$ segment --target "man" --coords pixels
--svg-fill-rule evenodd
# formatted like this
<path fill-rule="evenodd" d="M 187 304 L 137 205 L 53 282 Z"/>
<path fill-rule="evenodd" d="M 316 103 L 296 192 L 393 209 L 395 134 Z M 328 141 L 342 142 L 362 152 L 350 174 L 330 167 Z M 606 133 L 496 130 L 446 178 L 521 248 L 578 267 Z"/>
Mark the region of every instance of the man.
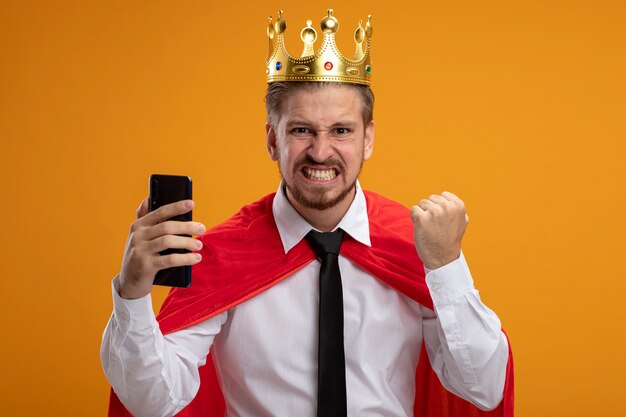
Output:
<path fill-rule="evenodd" d="M 392 416 L 437 415 L 422 409 L 435 401 L 416 382 L 416 366 L 429 361 L 444 387 L 486 411 L 511 398 L 505 388 L 509 350 L 497 316 L 481 303 L 461 252 L 461 241 L 467 222 L 463 201 L 448 191 L 422 200 L 410 212 L 397 204 L 361 189 L 357 180 L 363 162 L 372 155 L 374 142 L 373 97 L 369 88 L 371 21 L 356 31 L 357 52 L 354 61 L 338 55 L 333 38 L 339 24 L 330 11 L 321 23 L 326 39 L 316 55 L 311 47 L 317 35 L 310 23 L 300 34 L 305 45 L 301 59 L 291 58 L 285 51 L 282 36 L 286 26 L 282 16 L 269 26 L 267 149 L 271 158 L 277 162 L 283 179 L 276 193 L 246 207 L 227 222 L 208 231 L 198 222 L 183 223 L 166 220 L 193 208 L 192 201 L 177 202 L 149 213 L 145 199 L 132 226 L 120 275 L 113 283 L 114 312 L 104 334 L 101 354 L 104 370 L 113 388 L 110 415 L 125 415 L 124 407 L 136 416 L 185 415 L 219 415 L 223 395 L 228 416 Z M 156 323 L 149 299 L 154 277 L 159 268 L 195 264 L 192 287 L 171 291 Z M 165 248 L 181 248 L 200 252 L 159 256 Z M 478 411 L 465 402 L 459 409 L 477 415 Z M 423 340 L 429 358 L 419 358 Z M 333 249 L 319 248 L 334 238 Z M 513 415 L 501 406 L 497 415 Z M 177 236 L 201 234 L 199 239 Z"/>

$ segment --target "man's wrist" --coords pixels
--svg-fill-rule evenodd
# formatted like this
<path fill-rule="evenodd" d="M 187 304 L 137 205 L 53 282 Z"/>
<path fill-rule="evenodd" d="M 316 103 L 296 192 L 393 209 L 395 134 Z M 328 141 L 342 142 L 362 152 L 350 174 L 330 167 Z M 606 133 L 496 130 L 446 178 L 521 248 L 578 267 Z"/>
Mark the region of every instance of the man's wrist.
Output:
<path fill-rule="evenodd" d="M 422 260 L 425 268 L 432 271 L 442 267 L 451 263 L 460 258 L 460 250 L 457 251 L 443 256 L 423 259 Z"/>
<path fill-rule="evenodd" d="M 120 297 L 124 299 L 131 300 L 142 298 L 151 293 L 152 288 L 152 284 L 147 285 L 144 283 L 137 284 L 133 283 L 127 279 L 121 274 L 117 283 L 117 287 L 116 289 Z"/>
<path fill-rule="evenodd" d="M 470 291 L 474 290 L 474 285 L 472 277 L 462 252 L 459 258 L 433 271 L 426 269 L 426 282 L 435 306 L 441 306 L 465 294 Z"/>
<path fill-rule="evenodd" d="M 149 295 L 136 299 L 126 299 L 121 297 L 120 292 L 120 288 L 119 275 L 112 281 L 112 292 L 114 311 L 114 316 L 121 334 L 125 334 L 133 322 L 133 326 L 139 325 L 140 327 L 145 326 L 152 325 L 154 318 L 154 312 L 152 306 L 152 299 Z"/>

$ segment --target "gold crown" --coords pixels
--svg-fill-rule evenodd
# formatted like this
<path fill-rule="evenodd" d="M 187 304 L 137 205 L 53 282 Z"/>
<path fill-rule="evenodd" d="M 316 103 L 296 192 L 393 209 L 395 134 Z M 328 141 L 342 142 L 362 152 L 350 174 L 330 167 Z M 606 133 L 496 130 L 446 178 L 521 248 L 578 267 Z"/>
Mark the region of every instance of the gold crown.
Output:
<path fill-rule="evenodd" d="M 364 29 L 360 20 L 354 35 L 356 46 L 355 59 L 349 59 L 340 53 L 335 42 L 335 34 L 339 27 L 339 22 L 333 15 L 333 10 L 329 8 L 327 16 L 321 20 L 321 29 L 324 33 L 324 39 L 320 48 L 315 53 L 313 45 L 317 38 L 317 32 L 312 26 L 311 20 L 306 21 L 307 26 L 303 28 L 300 35 L 304 45 L 303 52 L 299 58 L 293 57 L 287 52 L 284 42 L 284 33 L 286 29 L 286 22 L 283 16 L 283 10 L 279 11 L 277 20 L 274 24 L 270 15 L 267 31 L 269 42 L 266 73 L 268 83 L 287 81 L 325 81 L 369 85 L 371 76 L 371 45 L 372 27 L 370 14 Z M 365 40 L 365 50 L 362 48 Z"/>

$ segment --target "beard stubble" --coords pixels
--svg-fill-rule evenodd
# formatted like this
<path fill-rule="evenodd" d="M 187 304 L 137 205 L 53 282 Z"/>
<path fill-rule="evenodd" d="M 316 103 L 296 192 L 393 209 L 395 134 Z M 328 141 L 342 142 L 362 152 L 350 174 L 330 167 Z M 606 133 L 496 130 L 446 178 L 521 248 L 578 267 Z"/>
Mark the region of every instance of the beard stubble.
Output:
<path fill-rule="evenodd" d="M 284 183 L 289 193 L 295 200 L 299 204 L 304 207 L 322 211 L 331 208 L 335 206 L 345 199 L 356 186 L 356 178 L 352 183 L 345 186 L 340 193 L 333 197 L 327 196 L 327 189 L 323 186 L 314 186 L 309 189 L 309 196 L 302 190 L 289 183 L 285 178 L 280 168 L 280 158 L 278 164 L 279 172 Z M 294 178 L 302 168 L 306 164 L 322 165 L 331 167 L 335 167 L 339 171 L 339 175 L 344 175 L 345 171 L 345 166 L 341 161 L 334 159 L 330 159 L 321 164 L 312 160 L 306 155 L 298 159 L 294 165 L 293 174 Z M 357 179 L 362 167 L 363 161 L 361 161 L 361 165 L 358 172 Z"/>

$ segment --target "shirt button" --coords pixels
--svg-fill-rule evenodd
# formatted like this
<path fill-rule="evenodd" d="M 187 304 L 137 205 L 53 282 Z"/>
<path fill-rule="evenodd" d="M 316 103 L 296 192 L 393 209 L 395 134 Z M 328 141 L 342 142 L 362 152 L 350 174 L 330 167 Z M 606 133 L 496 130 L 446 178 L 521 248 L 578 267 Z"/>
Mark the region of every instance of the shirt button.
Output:
<path fill-rule="evenodd" d="M 437 282 L 436 282 L 432 284 L 431 287 L 433 291 L 438 292 L 441 288 L 441 284 Z"/>
<path fill-rule="evenodd" d="M 124 320 L 128 320 L 128 314 L 125 312 L 121 312 L 120 315 L 120 317 Z"/>

